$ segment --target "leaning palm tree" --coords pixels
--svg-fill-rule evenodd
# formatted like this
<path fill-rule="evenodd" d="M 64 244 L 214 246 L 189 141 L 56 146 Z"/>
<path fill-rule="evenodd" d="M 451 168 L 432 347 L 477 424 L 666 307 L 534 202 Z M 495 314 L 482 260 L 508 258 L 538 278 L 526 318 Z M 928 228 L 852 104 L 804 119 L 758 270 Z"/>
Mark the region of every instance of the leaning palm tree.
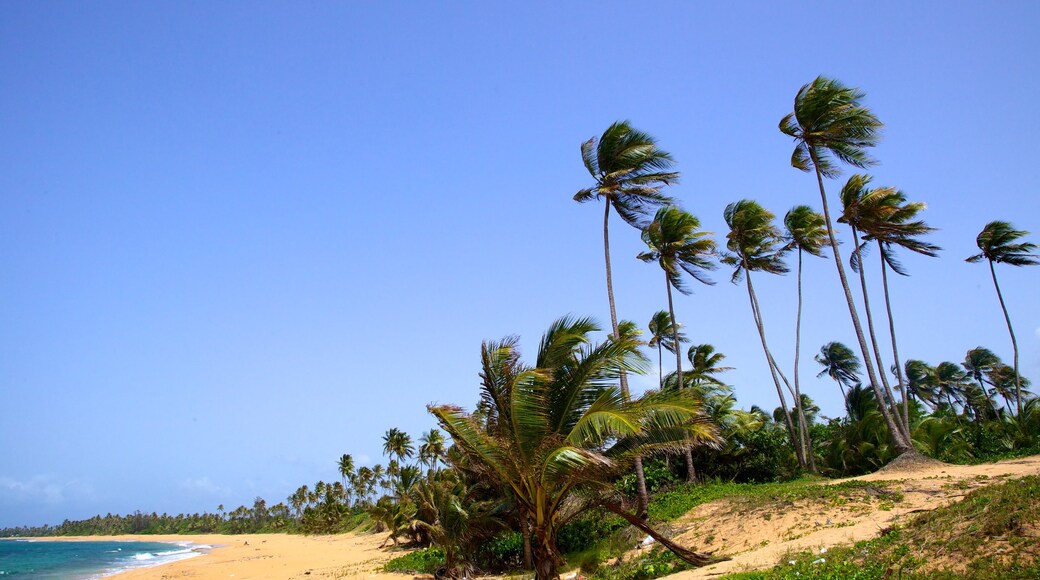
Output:
<path fill-rule="evenodd" d="M 936 257 L 941 247 L 924 241 L 920 237 L 936 230 L 917 217 L 927 206 L 922 202 L 908 202 L 904 193 L 893 188 L 876 188 L 871 195 L 871 202 L 860 208 L 860 226 L 864 234 L 864 240 L 873 240 L 877 242 L 880 260 L 883 287 L 897 382 L 903 397 L 902 415 L 905 428 L 910 431 L 908 399 L 897 343 L 887 272 L 890 268 L 899 275 L 908 276 L 907 272 L 895 255 L 894 248 L 901 247 L 925 256 Z"/>
<path fill-rule="evenodd" d="M 662 349 L 674 354 L 679 345 L 675 341 L 675 335 L 678 334 L 678 343 L 687 342 L 687 337 L 677 328 L 682 325 L 674 324 L 668 311 L 662 310 L 655 313 L 648 324 L 651 337 L 647 344 L 650 348 L 657 348 L 659 357 L 659 369 L 660 385 L 664 385 L 663 362 Z"/>
<path fill-rule="evenodd" d="M 861 384 L 859 374 L 861 367 L 860 361 L 852 350 L 841 342 L 834 341 L 825 344 L 814 358 L 824 368 L 816 376 L 820 377 L 826 374 L 838 383 L 844 399 L 848 396 L 846 389 L 850 389 Z"/>
<path fill-rule="evenodd" d="M 679 449 L 693 437 L 709 445 L 718 439 L 713 425 L 702 415 L 698 402 L 680 390 L 667 393 L 652 391 L 633 401 L 623 395 L 618 385 L 621 371 L 640 372 L 646 364 L 638 341 L 621 338 L 593 344 L 589 336 L 600 329 L 591 320 L 566 317 L 555 321 L 541 338 L 535 364 L 514 376 L 505 388 L 510 395 L 482 392 L 482 399 L 494 401 L 499 429 L 495 434 L 484 429 L 480 420 L 452 404 L 428 407 L 468 460 L 487 480 L 511 490 L 518 509 L 533 523 L 535 575 L 538 579 L 556 578 L 562 559 L 557 544 L 557 532 L 566 512 L 573 514 L 595 506 L 606 507 L 650 535 L 685 560 L 696 565 L 711 562 L 711 557 L 684 549 L 653 530 L 638 516 L 629 512 L 619 503 L 611 478 L 631 467 L 635 458 Z M 498 360 L 516 359 L 511 353 L 503 353 Z M 509 406 L 498 406 L 508 398 Z"/>
<path fill-rule="evenodd" d="M 885 403 L 859 318 L 854 299 L 846 277 L 829 209 L 823 178 L 835 177 L 841 173 L 833 158 L 862 169 L 875 163 L 865 150 L 878 142 L 882 124 L 870 110 L 859 104 L 864 94 L 856 89 L 844 87 L 840 82 L 821 76 L 799 89 L 794 101 L 794 110 L 781 120 L 779 127 L 782 132 L 795 140 L 796 146 L 791 159 L 792 166 L 803 171 L 815 171 L 831 248 L 869 380 L 886 425 L 890 431 L 897 454 L 915 452 L 909 434 L 894 420 Z"/>
<path fill-rule="evenodd" d="M 754 201 L 745 199 L 729 204 L 724 211 L 724 218 L 731 231 L 727 235 L 727 248 L 730 253 L 723 257 L 722 262 L 735 267 L 731 280 L 735 285 L 743 277 L 745 281 L 754 321 L 779 399 L 792 445 L 801 468 L 807 465 L 801 438 L 797 435 L 788 405 L 779 380 L 789 383 L 772 356 L 767 343 L 761 312 L 751 277 L 751 271 L 762 271 L 775 274 L 784 274 L 789 270 L 781 257 L 786 250 L 782 245 L 783 238 L 781 232 L 773 223 L 774 215 Z"/>
<path fill-rule="evenodd" d="M 620 338 L 612 281 L 608 226 L 612 206 L 625 222 L 640 230 L 644 227 L 653 208 L 671 204 L 672 199 L 662 194 L 661 188 L 678 182 L 679 172 L 668 171 L 674 163 L 670 154 L 658 147 L 654 138 L 648 134 L 632 128 L 628 121 L 620 121 L 612 124 L 598 139 L 594 137 L 583 143 L 580 149 L 583 163 L 595 181 L 594 186 L 576 192 L 574 199 L 580 203 L 602 199 L 605 203 L 603 226 L 604 251 L 606 271 L 606 284 L 613 336 Z M 641 513 L 647 514 L 648 499 L 641 460 L 637 459 L 635 465 Z M 630 395 L 626 376 L 623 372 L 620 378 L 621 393 L 626 397 Z"/>
<path fill-rule="evenodd" d="M 1017 414 L 1022 414 L 1021 377 L 1019 370 L 1019 351 L 1012 325 L 995 273 L 994 263 L 1004 263 L 1016 266 L 1037 265 L 1040 261 L 1035 252 L 1039 246 L 1030 242 L 1013 243 L 1030 232 L 1015 230 L 1010 223 L 1002 221 L 993 221 L 986 225 L 977 237 L 977 245 L 981 252 L 966 259 L 972 263 L 987 259 L 989 264 L 992 278 L 1011 338 L 1013 347 L 1016 388 Z"/>
<path fill-rule="evenodd" d="M 795 335 L 795 347 L 793 375 L 796 406 L 800 425 L 799 432 L 809 460 L 811 469 L 816 472 L 815 461 L 811 446 L 811 439 L 808 434 L 808 424 L 801 403 L 799 363 L 800 353 L 800 333 L 802 313 L 802 282 L 803 252 L 822 258 L 822 250 L 827 238 L 826 223 L 823 216 L 805 204 L 795 207 L 786 214 L 784 220 L 788 248 L 797 250 L 798 255 L 797 278 L 797 307 Z"/>

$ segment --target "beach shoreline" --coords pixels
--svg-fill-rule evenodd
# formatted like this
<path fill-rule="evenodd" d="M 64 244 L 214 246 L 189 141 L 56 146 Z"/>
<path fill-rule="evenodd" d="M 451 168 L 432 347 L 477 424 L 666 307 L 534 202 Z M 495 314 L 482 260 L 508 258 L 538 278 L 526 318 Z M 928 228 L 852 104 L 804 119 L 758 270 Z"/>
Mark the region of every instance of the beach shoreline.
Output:
<path fill-rule="evenodd" d="M 399 580 L 407 576 L 379 571 L 385 562 L 406 552 L 380 548 L 387 535 L 350 532 L 345 534 L 314 536 L 275 534 L 221 535 L 217 534 L 181 535 L 66 536 L 30 538 L 34 541 L 136 541 L 178 544 L 201 550 L 197 556 L 152 566 L 123 571 L 107 577 L 121 580 L 158 580 L 176 578 L 225 578 L 267 580 L 284 580 L 296 578 L 361 578 Z"/>

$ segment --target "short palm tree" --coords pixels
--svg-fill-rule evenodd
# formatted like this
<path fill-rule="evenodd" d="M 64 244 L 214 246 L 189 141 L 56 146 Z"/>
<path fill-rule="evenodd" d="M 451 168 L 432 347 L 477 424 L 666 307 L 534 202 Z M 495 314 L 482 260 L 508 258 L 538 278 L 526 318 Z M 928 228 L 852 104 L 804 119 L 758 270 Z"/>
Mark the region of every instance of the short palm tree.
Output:
<path fill-rule="evenodd" d="M 574 196 L 574 200 L 580 203 L 603 199 L 605 204 L 603 223 L 603 234 L 607 292 L 613 335 L 616 339 L 620 337 L 612 280 L 608 226 L 612 206 L 625 222 L 641 230 L 649 220 L 649 214 L 655 208 L 671 204 L 673 200 L 660 192 L 663 187 L 678 182 L 679 173 L 670 170 L 674 163 L 670 154 L 658 147 L 653 137 L 632 127 L 628 121 L 619 121 L 612 124 L 598 139 L 594 137 L 583 143 L 580 149 L 583 163 L 595 182 L 594 186 L 580 190 Z M 649 501 L 641 459 L 636 459 L 635 466 L 641 513 L 646 514 Z M 622 394 L 626 397 L 630 395 L 626 376 L 623 372 L 619 381 Z"/>
<path fill-rule="evenodd" d="M 1015 372 L 1017 412 L 1020 416 L 1022 411 L 1021 380 L 1019 369 L 1019 354 L 1017 342 L 1009 315 L 996 277 L 994 263 L 1003 263 L 1015 266 L 1037 265 L 1040 261 L 1034 252 L 1039 248 L 1036 244 L 1029 242 L 1014 242 L 1030 233 L 1026 231 L 1015 230 L 1010 223 L 1002 221 L 993 221 L 986 225 L 977 237 L 977 245 L 981 252 L 966 259 L 973 264 L 986 258 L 990 267 L 991 275 L 1012 341 L 1014 357 L 1013 366 Z"/>
<path fill-rule="evenodd" d="M 824 368 L 816 376 L 820 377 L 826 374 L 838 383 L 844 399 L 848 396 L 846 390 L 861 384 L 859 375 L 861 367 L 860 361 L 853 351 L 841 342 L 834 341 L 824 345 L 814 359 Z"/>
<path fill-rule="evenodd" d="M 724 218 L 730 230 L 727 236 L 727 248 L 730 252 L 721 260 L 735 269 L 730 281 L 737 283 L 744 277 L 755 324 L 784 415 L 792 445 L 800 466 L 804 468 L 807 464 L 801 439 L 796 433 L 790 410 L 780 384 L 780 378 L 788 382 L 773 357 L 767 343 L 762 316 L 751 278 L 751 272 L 760 271 L 776 274 L 784 274 L 789 270 L 782 258 L 786 248 L 782 245 L 783 237 L 780 231 L 773 223 L 774 215 L 754 201 L 745 199 L 729 204 L 724 211 Z"/>
<path fill-rule="evenodd" d="M 904 375 L 907 381 L 907 396 L 936 409 L 938 403 L 938 389 L 935 368 L 921 360 L 909 359 L 904 364 Z"/>
<path fill-rule="evenodd" d="M 688 350 L 687 357 L 691 364 L 691 368 L 686 384 L 693 388 L 697 388 L 706 385 L 721 386 L 725 384 L 715 376 L 720 373 L 732 370 L 735 367 L 721 366 L 722 361 L 726 358 L 724 354 L 717 352 L 714 346 L 710 344 L 692 345 Z"/>
<path fill-rule="evenodd" d="M 565 511 L 600 505 L 611 509 L 689 562 L 702 565 L 711 559 L 673 544 L 617 503 L 612 478 L 630 468 L 635 457 L 680 449 L 693 437 L 709 444 L 718 438 L 713 425 L 701 413 L 699 404 L 681 390 L 667 393 L 652 391 L 633 401 L 625 397 L 617 384 L 621 371 L 642 371 L 646 363 L 637 340 L 611 339 L 594 345 L 589 336 L 599 328 L 591 320 L 566 317 L 554 322 L 542 337 L 534 366 L 513 375 L 510 383 L 501 387 L 509 394 L 487 392 L 487 382 L 482 388 L 482 399 L 492 401 L 499 419 L 496 433 L 484 429 L 481 420 L 451 404 L 428 407 L 468 460 L 493 482 L 511 490 L 519 509 L 531 522 L 535 539 L 533 547 L 536 579 L 556 578 L 562 560 L 557 544 L 557 533 Z M 494 360 L 516 360 L 515 353 L 501 353 Z"/>
<path fill-rule="evenodd" d="M 396 456 L 399 462 L 412 457 L 415 450 L 411 436 L 397 428 L 392 428 L 386 432 L 383 438 L 384 444 L 383 449 L 384 453 L 392 459 Z"/>
<path fill-rule="evenodd" d="M 793 138 L 796 144 L 791 160 L 792 166 L 805 172 L 815 170 L 831 249 L 859 344 L 868 378 L 898 454 L 915 452 L 909 435 L 892 416 L 887 407 L 865 337 L 842 261 L 830 214 L 823 178 L 835 177 L 841 173 L 834 159 L 861 169 L 876 163 L 866 151 L 879 141 L 882 124 L 870 110 L 860 104 L 864 94 L 857 89 L 845 87 L 841 82 L 820 76 L 800 89 L 794 100 L 794 110 L 782 119 L 779 126 L 781 132 Z"/>
<path fill-rule="evenodd" d="M 353 479 L 355 475 L 354 472 L 354 460 L 350 454 L 343 454 L 338 462 L 338 469 L 341 476 L 344 487 L 346 488 L 348 481 Z"/>
<path fill-rule="evenodd" d="M 678 343 L 687 342 L 687 337 L 677 328 L 681 325 L 674 324 L 668 311 L 662 310 L 655 313 L 648 324 L 651 337 L 647 344 L 651 348 L 657 348 L 659 356 L 659 372 L 660 382 L 663 387 L 664 382 L 662 349 L 672 353 L 676 352 L 677 346 L 674 335 L 678 334 Z"/>

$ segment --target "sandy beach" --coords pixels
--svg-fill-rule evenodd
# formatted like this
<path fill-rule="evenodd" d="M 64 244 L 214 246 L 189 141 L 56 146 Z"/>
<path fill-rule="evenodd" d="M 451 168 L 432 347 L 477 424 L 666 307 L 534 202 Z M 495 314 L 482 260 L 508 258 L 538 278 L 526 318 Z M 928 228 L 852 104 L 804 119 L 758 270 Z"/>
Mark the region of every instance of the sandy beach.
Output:
<path fill-rule="evenodd" d="M 124 541 L 187 542 L 214 547 L 208 553 L 188 559 L 155 567 L 129 571 L 113 576 L 119 580 L 153 580 L 183 578 L 213 579 L 222 578 L 272 580 L 327 578 L 360 578 L 401 580 L 410 576 L 378 572 L 383 563 L 403 553 L 379 548 L 387 534 L 364 534 L 350 533 L 331 536 L 308 536 L 281 534 L 235 535 L 176 535 L 91 537 L 71 537 L 53 538 L 58 541 L 82 540 L 87 541 L 119 540 Z"/>

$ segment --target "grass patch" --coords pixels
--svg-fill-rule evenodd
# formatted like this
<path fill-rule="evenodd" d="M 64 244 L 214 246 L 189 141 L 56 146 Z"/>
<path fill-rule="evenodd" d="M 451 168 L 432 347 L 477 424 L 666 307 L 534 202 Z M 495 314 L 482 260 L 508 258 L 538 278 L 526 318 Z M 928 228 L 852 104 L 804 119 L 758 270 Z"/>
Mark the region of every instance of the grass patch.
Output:
<path fill-rule="evenodd" d="M 769 571 L 737 574 L 726 577 L 744 580 L 773 578 L 823 579 L 940 578 L 969 578 L 990 579 L 1040 577 L 1040 476 L 1029 476 L 973 491 L 957 503 L 920 515 L 904 527 L 892 530 L 877 538 L 848 547 L 831 549 L 824 553 L 804 552 L 787 556 L 781 565 Z"/>
<path fill-rule="evenodd" d="M 444 554 L 442 550 L 438 548 L 424 548 L 393 559 L 384 564 L 383 571 L 388 572 L 397 572 L 411 574 L 432 574 L 440 567 L 444 565 Z"/>

